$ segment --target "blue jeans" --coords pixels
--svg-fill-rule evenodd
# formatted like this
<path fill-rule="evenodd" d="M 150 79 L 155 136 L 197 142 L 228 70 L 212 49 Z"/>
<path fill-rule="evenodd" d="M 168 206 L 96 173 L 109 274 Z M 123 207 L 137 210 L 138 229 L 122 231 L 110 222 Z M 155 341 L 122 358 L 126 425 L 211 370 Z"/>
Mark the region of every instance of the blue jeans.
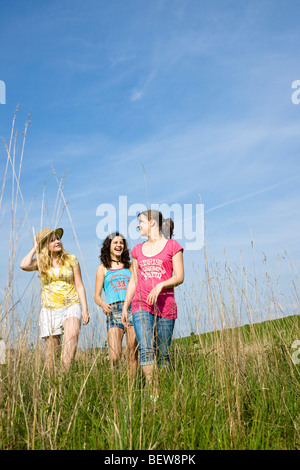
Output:
<path fill-rule="evenodd" d="M 156 363 L 156 358 L 158 361 L 158 365 L 168 365 L 170 361 L 169 356 L 169 349 L 171 342 L 175 323 L 175 319 L 169 319 L 157 316 L 147 311 L 141 310 L 133 312 L 133 322 L 138 344 L 139 354 L 139 361 L 140 365 L 151 365 Z"/>

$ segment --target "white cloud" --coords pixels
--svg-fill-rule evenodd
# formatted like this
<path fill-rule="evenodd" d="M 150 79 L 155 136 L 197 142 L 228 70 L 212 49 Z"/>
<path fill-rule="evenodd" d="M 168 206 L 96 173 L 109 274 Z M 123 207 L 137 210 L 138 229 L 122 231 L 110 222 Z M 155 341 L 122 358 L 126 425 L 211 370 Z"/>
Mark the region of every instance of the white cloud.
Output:
<path fill-rule="evenodd" d="M 133 90 L 131 93 L 130 97 L 130 101 L 132 101 L 133 102 L 142 100 L 144 96 L 144 92 L 140 90 Z"/>
<path fill-rule="evenodd" d="M 207 210 L 206 213 L 207 214 L 221 208 L 252 198 L 273 190 L 274 189 L 296 180 L 299 180 L 300 175 L 296 175 L 286 180 L 281 181 L 272 185 L 266 187 L 252 193 L 244 195 L 242 195 L 229 201 L 224 202 L 212 208 Z"/>
<path fill-rule="evenodd" d="M 157 73 L 157 70 L 153 70 L 145 80 L 140 87 L 139 87 L 135 89 L 131 92 L 130 100 L 133 102 L 141 100 L 145 95 L 146 90 L 154 79 Z"/>

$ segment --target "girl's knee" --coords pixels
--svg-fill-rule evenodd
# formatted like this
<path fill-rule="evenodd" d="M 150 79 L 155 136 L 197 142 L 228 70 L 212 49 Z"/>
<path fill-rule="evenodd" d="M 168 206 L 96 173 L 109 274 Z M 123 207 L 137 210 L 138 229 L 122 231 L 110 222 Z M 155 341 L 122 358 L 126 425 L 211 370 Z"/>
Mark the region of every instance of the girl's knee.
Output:
<path fill-rule="evenodd" d="M 64 335 L 70 338 L 75 337 L 73 338 L 78 338 L 80 330 L 80 322 L 77 318 L 73 318 L 71 317 L 65 321 L 63 326 L 64 328 Z"/>
<path fill-rule="evenodd" d="M 110 359 L 114 364 L 120 361 L 122 355 L 122 351 L 117 351 L 110 349 Z"/>

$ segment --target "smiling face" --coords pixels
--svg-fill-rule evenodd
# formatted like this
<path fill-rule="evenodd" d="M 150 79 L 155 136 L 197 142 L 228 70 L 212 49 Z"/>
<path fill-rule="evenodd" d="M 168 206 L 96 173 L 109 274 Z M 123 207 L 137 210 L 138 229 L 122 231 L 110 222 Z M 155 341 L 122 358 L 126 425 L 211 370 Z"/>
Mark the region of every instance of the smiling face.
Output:
<path fill-rule="evenodd" d="M 57 234 L 53 233 L 50 238 L 49 240 L 48 247 L 50 254 L 59 253 L 62 249 L 62 245 L 59 237 Z"/>
<path fill-rule="evenodd" d="M 122 237 L 120 236 L 116 236 L 111 240 L 110 249 L 110 254 L 112 259 L 116 259 L 120 258 L 123 252 L 124 248 L 124 241 Z"/>

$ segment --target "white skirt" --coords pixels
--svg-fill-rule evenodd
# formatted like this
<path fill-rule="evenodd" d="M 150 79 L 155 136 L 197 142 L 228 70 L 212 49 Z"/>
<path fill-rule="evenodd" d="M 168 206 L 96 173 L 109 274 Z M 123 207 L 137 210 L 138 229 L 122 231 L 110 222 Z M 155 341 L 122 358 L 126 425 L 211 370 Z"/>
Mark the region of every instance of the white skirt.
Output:
<path fill-rule="evenodd" d="M 82 313 L 80 304 L 74 302 L 71 306 L 59 309 L 52 309 L 41 308 L 39 321 L 40 331 L 40 337 L 46 337 L 60 335 L 63 333 L 63 324 L 66 319 L 72 317 L 78 318 L 80 322 Z"/>

